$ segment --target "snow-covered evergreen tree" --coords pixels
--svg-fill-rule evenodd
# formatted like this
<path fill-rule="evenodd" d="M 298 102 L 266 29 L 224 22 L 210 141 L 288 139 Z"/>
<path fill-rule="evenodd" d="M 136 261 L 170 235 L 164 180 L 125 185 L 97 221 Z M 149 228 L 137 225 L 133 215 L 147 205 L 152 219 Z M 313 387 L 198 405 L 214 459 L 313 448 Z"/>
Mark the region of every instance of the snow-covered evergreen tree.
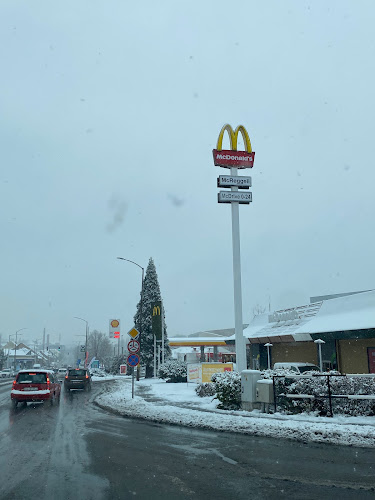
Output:
<path fill-rule="evenodd" d="M 151 307 L 154 302 L 162 300 L 158 278 L 154 262 L 150 257 L 146 271 L 143 284 L 143 294 L 142 317 L 141 316 L 141 298 L 137 305 L 137 311 L 134 317 L 135 326 L 141 333 L 140 337 L 141 347 L 140 351 L 141 359 L 141 365 L 146 367 L 146 378 L 153 377 L 154 355 L 154 339 L 152 331 L 152 316 Z M 168 341 L 164 312 L 163 316 L 165 349 L 165 359 L 170 355 L 170 349 Z"/>

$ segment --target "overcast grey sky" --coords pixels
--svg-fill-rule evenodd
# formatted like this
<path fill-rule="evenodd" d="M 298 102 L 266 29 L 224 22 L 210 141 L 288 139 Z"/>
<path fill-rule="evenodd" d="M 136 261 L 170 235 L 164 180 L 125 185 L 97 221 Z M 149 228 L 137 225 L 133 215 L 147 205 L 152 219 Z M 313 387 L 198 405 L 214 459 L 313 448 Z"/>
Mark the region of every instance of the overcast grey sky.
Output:
<path fill-rule="evenodd" d="M 223 123 L 246 126 L 256 153 L 253 175 L 253 204 L 240 207 L 244 323 L 252 320 L 254 304 L 268 305 L 268 295 L 273 309 L 303 304 L 315 295 L 373 288 L 375 284 L 373 216 L 375 212 L 373 152 L 374 80 L 374 3 L 370 1 L 239 1 L 233 4 L 222 1 L 70 1 L 2 2 L 0 9 L 0 134 L 1 148 L 0 203 L 1 307 L 0 328 L 3 338 L 26 326 L 24 340 L 41 338 L 44 326 L 55 341 L 59 333 L 65 342 L 84 332 L 84 324 L 72 318 L 77 315 L 88 320 L 91 328 L 108 331 L 108 318 L 121 317 L 123 332 L 131 328 L 141 283 L 140 268 L 115 259 L 120 255 L 146 267 L 151 255 L 155 261 L 165 307 L 169 336 L 234 326 L 230 205 L 217 205 L 216 177 L 229 171 L 213 165 L 212 152 Z"/>

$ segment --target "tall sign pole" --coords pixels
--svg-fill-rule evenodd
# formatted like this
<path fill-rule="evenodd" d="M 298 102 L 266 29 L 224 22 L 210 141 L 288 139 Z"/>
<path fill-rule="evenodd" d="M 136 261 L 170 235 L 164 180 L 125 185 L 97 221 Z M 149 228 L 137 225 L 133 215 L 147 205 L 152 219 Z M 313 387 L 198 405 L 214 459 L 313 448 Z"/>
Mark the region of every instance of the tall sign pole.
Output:
<path fill-rule="evenodd" d="M 246 343 L 243 333 L 242 300 L 241 269 L 240 244 L 239 213 L 239 204 L 249 204 L 252 200 L 252 193 L 239 191 L 239 189 L 248 189 L 251 185 L 251 177 L 238 177 L 238 169 L 249 168 L 253 167 L 255 153 L 252 151 L 250 139 L 246 130 L 242 125 L 238 126 L 234 132 L 231 126 L 227 124 L 222 129 L 218 138 L 217 149 L 213 149 L 214 165 L 231 169 L 231 176 L 219 176 L 218 181 L 218 187 L 230 187 L 232 191 L 220 191 L 218 194 L 218 203 L 231 203 L 232 227 L 233 267 L 234 293 L 235 333 L 236 361 L 238 373 L 247 368 L 246 351 Z M 223 150 L 222 145 L 223 137 L 226 130 L 228 132 L 231 150 Z M 238 132 L 241 132 L 246 149 L 246 151 L 237 151 Z"/>

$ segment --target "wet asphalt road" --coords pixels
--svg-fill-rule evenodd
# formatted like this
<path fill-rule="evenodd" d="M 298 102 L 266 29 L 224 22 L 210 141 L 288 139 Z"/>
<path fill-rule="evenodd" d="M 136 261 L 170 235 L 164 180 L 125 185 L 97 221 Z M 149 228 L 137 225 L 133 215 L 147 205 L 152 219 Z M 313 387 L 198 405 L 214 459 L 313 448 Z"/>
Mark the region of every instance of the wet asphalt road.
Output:
<path fill-rule="evenodd" d="M 375 450 L 371 449 L 308 444 L 227 433 L 201 431 L 128 419 L 105 412 L 93 404 L 96 395 L 108 389 L 110 382 L 94 383 L 91 393 L 77 391 L 67 394 L 63 392 L 60 405 L 37 404 L 12 410 L 10 406 L 10 385 L 0 386 L 0 499 L 56 500 L 65 499 L 126 499 L 136 497 L 143 499 L 281 499 L 375 499 Z"/>

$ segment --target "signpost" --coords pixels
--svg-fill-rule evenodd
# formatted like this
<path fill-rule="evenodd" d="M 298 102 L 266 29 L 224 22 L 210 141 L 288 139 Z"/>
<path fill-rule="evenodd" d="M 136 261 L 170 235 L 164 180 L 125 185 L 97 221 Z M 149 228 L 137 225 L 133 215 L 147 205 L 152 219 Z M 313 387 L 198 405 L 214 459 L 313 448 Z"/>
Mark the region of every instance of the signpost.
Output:
<path fill-rule="evenodd" d="M 228 123 L 222 127 L 219 135 L 216 149 L 213 150 L 214 165 L 217 166 L 231 169 L 231 176 L 219 176 L 218 181 L 218 187 L 230 187 L 232 191 L 220 191 L 218 194 L 218 203 L 231 203 L 232 221 L 233 270 L 234 288 L 235 332 L 236 360 L 237 368 L 240 373 L 247 368 L 246 355 L 246 345 L 243 333 L 242 300 L 241 273 L 240 246 L 239 217 L 239 204 L 249 204 L 252 200 L 252 192 L 240 192 L 239 189 L 248 189 L 251 185 L 251 177 L 238 177 L 238 169 L 249 168 L 253 168 L 255 154 L 252 150 L 250 138 L 245 128 L 240 124 L 234 131 Z M 226 131 L 228 133 L 231 150 L 222 150 L 223 137 Z M 237 151 L 238 134 L 241 133 L 246 151 Z"/>
<path fill-rule="evenodd" d="M 244 177 L 246 176 L 237 177 L 239 176 L 232 176 L 220 175 L 217 179 L 217 187 L 228 187 L 237 186 L 238 188 L 245 189 L 249 189 L 252 185 L 252 179 L 250 176 Z"/>
<path fill-rule="evenodd" d="M 134 398 L 134 367 L 138 366 L 140 361 L 140 357 L 137 353 L 140 349 L 140 341 L 136 340 L 139 335 L 138 330 L 134 327 L 127 332 L 131 339 L 128 344 L 128 350 L 131 354 L 127 357 L 127 364 L 133 368 L 132 373 L 132 398 Z"/>
<path fill-rule="evenodd" d="M 138 366 L 140 359 L 138 354 L 130 354 L 127 359 L 127 364 L 132 367 Z"/>
<path fill-rule="evenodd" d="M 225 191 L 220 191 L 218 194 L 218 203 L 228 203 L 237 202 L 241 204 L 248 204 L 253 201 L 252 200 L 252 194 L 251 192 L 247 192 Z"/>
<path fill-rule="evenodd" d="M 140 349 L 140 345 L 139 341 L 133 339 L 128 343 L 127 347 L 128 351 L 132 354 L 138 353 Z"/>

